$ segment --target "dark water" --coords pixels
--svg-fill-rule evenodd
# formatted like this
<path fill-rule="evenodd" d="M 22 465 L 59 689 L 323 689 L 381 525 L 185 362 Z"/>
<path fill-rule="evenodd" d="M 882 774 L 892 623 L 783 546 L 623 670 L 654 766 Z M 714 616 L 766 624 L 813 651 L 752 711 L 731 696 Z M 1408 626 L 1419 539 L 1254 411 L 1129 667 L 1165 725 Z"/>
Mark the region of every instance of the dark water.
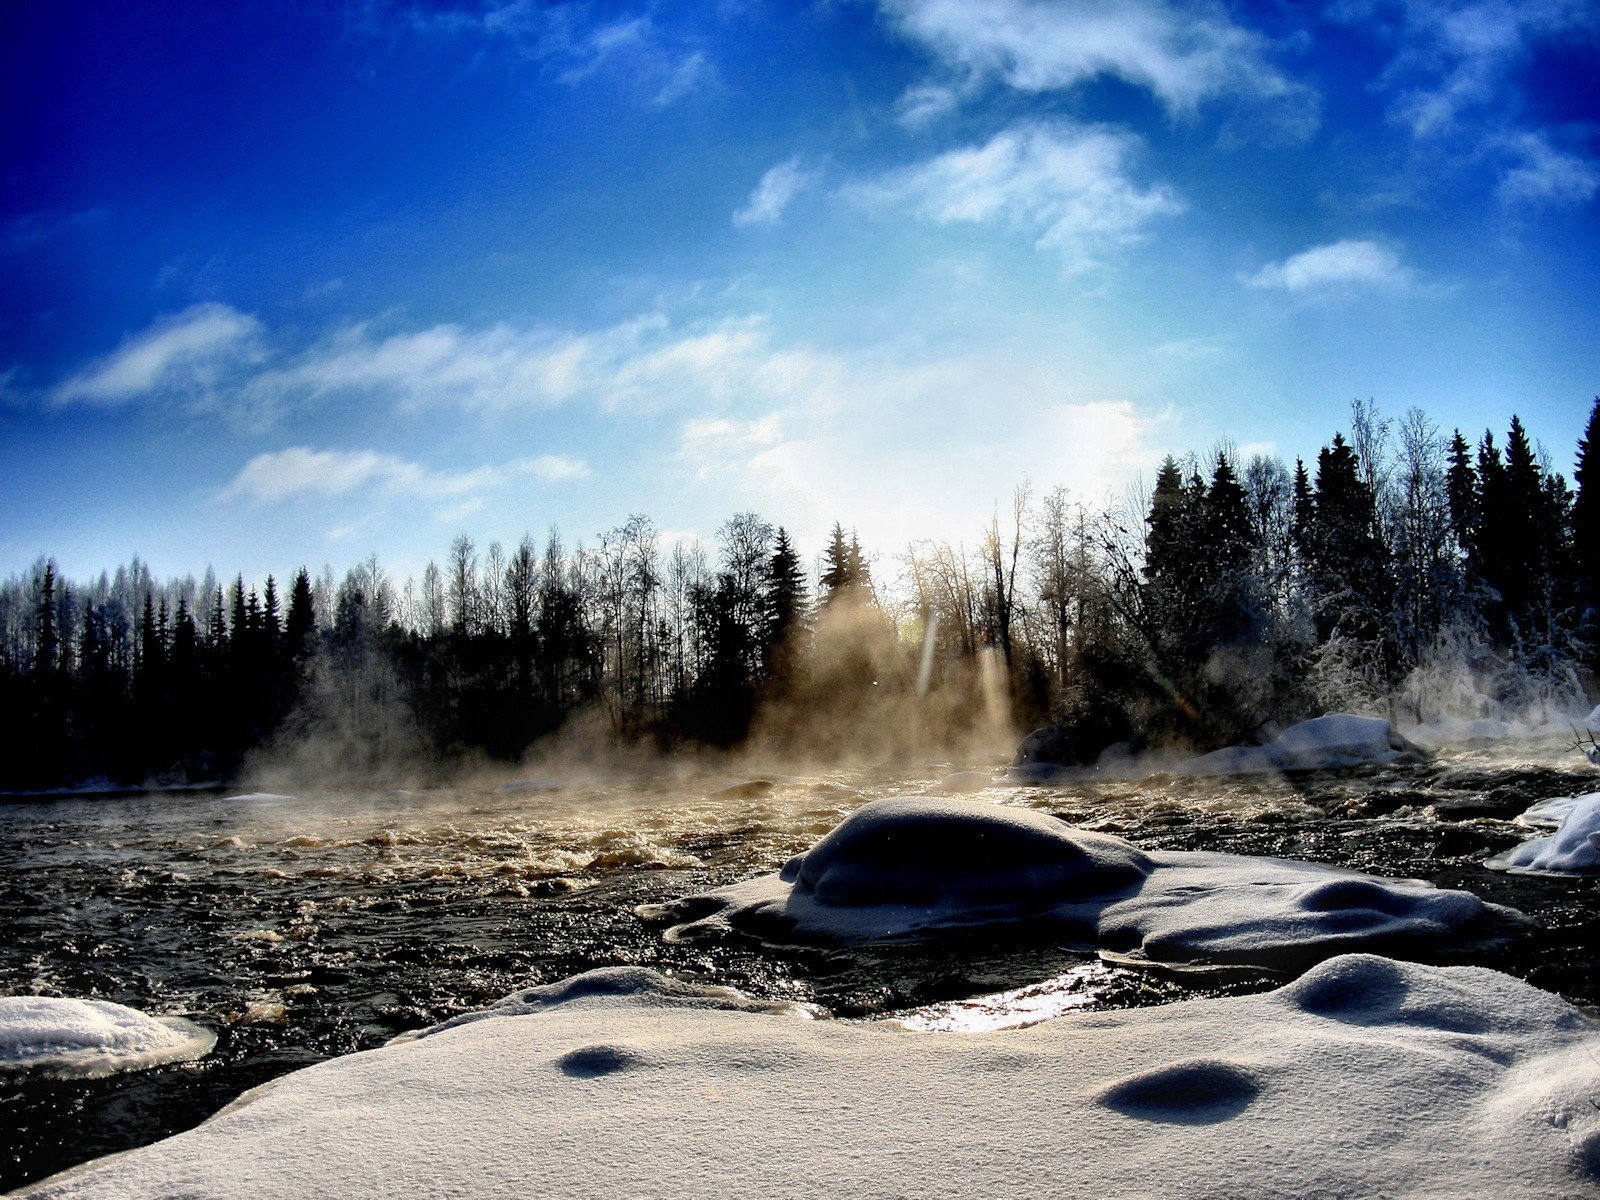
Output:
<path fill-rule="evenodd" d="M 326 1057 L 379 1046 L 395 1035 L 492 1001 L 518 987 L 605 965 L 635 963 L 765 996 L 811 1000 L 844 1017 L 914 1013 L 925 1028 L 961 1024 L 972 1011 L 945 1002 L 1019 988 L 1001 1007 L 1055 1011 L 1162 1003 L 1193 994 L 1269 986 L 1267 978 L 1200 984 L 1110 967 L 1060 946 L 985 938 L 938 946 L 779 953 L 738 943 L 669 945 L 633 909 L 775 868 L 869 798 L 923 792 L 960 764 L 937 764 L 907 776 L 843 772 L 740 786 L 729 776 L 545 781 L 504 791 L 495 783 L 411 792 L 304 793 L 297 798 L 232 800 L 195 793 L 6 803 L 0 813 L 0 992 L 103 998 L 153 1012 L 183 1014 L 219 1032 L 218 1048 L 203 1061 L 86 1081 L 0 1076 L 0 1188 L 12 1187 L 89 1158 L 143 1144 L 196 1124 L 244 1090 Z M 1600 1005 L 1600 888 L 1593 882 L 1491 874 L 1477 864 L 1529 834 L 1509 820 L 1539 799 L 1600 789 L 1600 776 L 1557 744 L 1445 755 L 1430 765 L 1254 780 L 1170 779 L 993 789 L 985 797 L 1039 808 L 1152 848 L 1220 850 L 1314 860 L 1467 888 L 1528 913 L 1535 923 L 1489 963 L 1584 1005 Z M 1027 986 L 1054 979 L 1043 998 Z"/>

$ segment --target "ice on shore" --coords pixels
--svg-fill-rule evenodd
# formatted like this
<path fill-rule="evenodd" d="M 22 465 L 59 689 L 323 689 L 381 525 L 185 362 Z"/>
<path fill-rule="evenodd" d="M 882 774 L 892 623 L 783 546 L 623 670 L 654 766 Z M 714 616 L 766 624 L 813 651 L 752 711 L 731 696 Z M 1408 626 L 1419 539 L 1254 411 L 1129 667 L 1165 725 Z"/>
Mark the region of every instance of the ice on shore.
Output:
<path fill-rule="evenodd" d="M 1486 1196 L 1522 1198 L 1592 1194 L 1600 1180 L 1600 1113 L 1592 1104 L 1597 1028 L 1560 999 L 1488 969 L 1423 967 L 1369 956 L 1342 956 L 1272 993 L 1058 1019 L 996 1034 L 917 1033 L 892 1023 L 806 1021 L 636 969 L 593 972 L 467 1021 L 457 1020 L 402 1044 L 330 1060 L 259 1087 L 201 1126 L 148 1147 L 96 1161 L 24 1190 L 29 1197 L 243 1197 L 296 1200 L 309 1194 L 390 1198 L 468 1194 L 483 1198 L 815 1198 L 1030 1196 Z"/>
<path fill-rule="evenodd" d="M 1333 769 L 1419 759 L 1425 755 L 1421 748 L 1396 731 L 1387 720 L 1339 712 L 1315 718 L 1291 726 L 1274 739 L 1260 746 L 1232 746 L 1175 764 L 1173 773 L 1202 776 Z"/>
<path fill-rule="evenodd" d="M 1526 827 L 1545 829 L 1557 829 L 1571 811 L 1580 804 L 1600 797 L 1600 793 L 1587 793 L 1581 795 L 1546 799 L 1535 804 L 1514 818 L 1515 822 Z"/>
<path fill-rule="evenodd" d="M 1600 875 L 1600 792 L 1582 796 L 1542 802 L 1521 815 L 1517 821 L 1529 825 L 1558 825 L 1554 833 L 1527 841 L 1487 860 L 1484 865 L 1492 869 L 1525 874 L 1569 875 L 1586 876 Z"/>
<path fill-rule="evenodd" d="M 1428 958 L 1494 939 L 1517 915 L 1466 892 L 1437 889 L 1420 881 L 1385 879 L 1322 865 L 1206 852 L 1142 851 L 1121 838 L 1079 829 L 1040 812 L 966 800 L 909 797 L 867 803 L 779 872 L 685 899 L 639 909 L 645 918 L 677 922 L 665 935 L 673 941 L 712 937 L 737 929 L 773 944 L 845 944 L 918 938 L 978 927 L 1032 924 L 1055 937 L 1153 962 L 1298 969 L 1324 958 L 1359 950 Z"/>
<path fill-rule="evenodd" d="M 215 1034 L 181 1017 L 152 1016 L 112 1002 L 31 995 L 0 997 L 0 1071 L 30 1070 L 59 1077 L 95 1077 L 203 1057 L 215 1046 Z"/>

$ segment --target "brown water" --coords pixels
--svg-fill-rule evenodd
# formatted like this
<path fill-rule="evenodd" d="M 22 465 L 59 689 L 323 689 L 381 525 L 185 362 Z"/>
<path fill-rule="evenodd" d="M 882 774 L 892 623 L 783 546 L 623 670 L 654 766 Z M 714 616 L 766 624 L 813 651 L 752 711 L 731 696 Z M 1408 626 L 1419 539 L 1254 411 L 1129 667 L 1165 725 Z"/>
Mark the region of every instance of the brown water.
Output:
<path fill-rule="evenodd" d="M 156 1013 L 183 1014 L 219 1032 L 218 1048 L 202 1062 L 85 1081 L 0 1076 L 0 1188 L 13 1186 L 91 1157 L 145 1143 L 197 1123 L 248 1087 L 329 1056 L 374 1047 L 399 1034 L 494 1000 L 515 988 L 606 965 L 631 962 L 761 995 L 811 1000 L 844 1017 L 902 1016 L 921 1028 L 990 1028 L 1078 1009 L 1164 1003 L 1196 992 L 1267 987 L 1266 978 L 1202 985 L 1111 967 L 1072 949 L 991 935 L 928 947 L 779 952 L 742 943 L 667 945 L 633 908 L 774 869 L 868 799 L 926 792 L 964 764 L 937 763 L 905 774 L 845 770 L 804 776 L 715 774 L 502 780 L 412 791 L 303 791 L 293 799 L 236 799 L 193 793 L 9 802 L 0 808 L 0 992 L 105 998 Z M 993 787 L 982 798 L 1038 808 L 1153 848 L 1221 850 L 1315 860 L 1468 888 L 1529 913 L 1536 923 L 1491 964 L 1583 1004 L 1600 1004 L 1600 888 L 1593 882 L 1496 875 L 1477 863 L 1528 835 L 1509 820 L 1538 799 L 1600 789 L 1600 775 L 1557 744 L 1445 754 L 1432 764 L 1282 778 L 1085 781 L 1050 787 Z"/>

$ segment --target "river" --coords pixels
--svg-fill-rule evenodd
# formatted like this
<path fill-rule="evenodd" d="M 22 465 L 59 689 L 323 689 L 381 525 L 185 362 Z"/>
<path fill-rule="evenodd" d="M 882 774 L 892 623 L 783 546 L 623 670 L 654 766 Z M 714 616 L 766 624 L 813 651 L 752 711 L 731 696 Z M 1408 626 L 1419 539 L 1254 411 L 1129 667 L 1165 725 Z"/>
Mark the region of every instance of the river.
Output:
<path fill-rule="evenodd" d="M 107 999 L 152 1012 L 183 1014 L 219 1032 L 217 1049 L 203 1061 L 84 1081 L 0 1074 L 0 1189 L 16 1186 L 89 1158 L 147 1143 L 201 1121 L 247 1088 L 330 1056 L 366 1049 L 515 990 L 599 966 L 631 962 L 765 996 L 809 1000 L 848 1020 L 896 1016 L 927 1028 L 989 1028 L 1029 1014 L 1162 1003 L 1196 994 L 1270 987 L 1268 976 L 1191 981 L 1106 965 L 1078 949 L 990 935 L 929 946 L 777 951 L 739 942 L 667 944 L 633 909 L 776 868 L 868 799 L 928 792 L 971 763 L 931 763 L 912 771 L 853 769 L 794 775 L 711 769 L 490 778 L 416 789 L 301 789 L 292 798 L 191 792 L 15 800 L 0 804 L 0 991 Z M 1529 835 L 1510 820 L 1537 800 L 1600 789 L 1600 775 L 1557 740 L 1449 750 L 1427 764 L 1248 779 L 1087 780 L 1046 787 L 995 786 L 980 797 L 1039 809 L 1151 848 L 1216 850 L 1314 860 L 1469 889 L 1535 918 L 1511 948 L 1485 962 L 1585 1006 L 1600 1005 L 1600 891 L 1593 881 L 1510 876 L 1483 870 L 1481 860 Z"/>

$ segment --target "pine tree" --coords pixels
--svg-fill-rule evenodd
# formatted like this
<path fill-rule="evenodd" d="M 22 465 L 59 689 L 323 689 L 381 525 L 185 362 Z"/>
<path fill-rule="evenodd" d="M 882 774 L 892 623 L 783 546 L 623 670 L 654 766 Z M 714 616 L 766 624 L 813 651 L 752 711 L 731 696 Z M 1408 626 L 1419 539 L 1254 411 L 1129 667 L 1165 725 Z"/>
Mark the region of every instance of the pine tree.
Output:
<path fill-rule="evenodd" d="M 1466 559 L 1472 570 L 1476 570 L 1477 546 L 1477 535 L 1481 517 L 1481 502 L 1479 478 L 1472 465 L 1470 446 L 1457 428 L 1453 433 L 1449 448 L 1446 487 L 1451 524 L 1459 550 Z"/>
<path fill-rule="evenodd" d="M 1306 549 L 1307 571 L 1315 623 L 1320 640 L 1326 640 L 1336 632 L 1360 642 L 1379 643 L 1391 635 L 1386 622 L 1392 609 L 1393 593 L 1389 551 L 1381 536 L 1375 496 L 1362 476 L 1357 455 L 1340 434 L 1330 444 L 1319 452 Z"/>
<path fill-rule="evenodd" d="M 1576 490 L 1572 505 L 1572 542 L 1573 570 L 1577 583 L 1579 599 L 1584 608 L 1583 629 L 1590 647 L 1589 658 L 1591 667 L 1600 666 L 1600 595 L 1600 396 L 1596 396 L 1584 433 L 1577 446 L 1574 480 Z"/>
<path fill-rule="evenodd" d="M 819 580 L 823 591 L 822 602 L 827 605 L 848 600 L 859 600 L 868 583 L 866 567 L 859 543 L 853 535 L 847 540 L 841 524 L 836 522 L 831 532 L 828 546 L 824 549 L 824 566 Z"/>
<path fill-rule="evenodd" d="M 36 674 L 42 678 L 53 676 L 61 666 L 61 651 L 57 605 L 55 565 L 53 561 L 47 561 L 40 584 L 36 612 L 35 649 L 33 665 Z"/>
<path fill-rule="evenodd" d="M 309 654 L 316 625 L 315 606 L 310 577 L 306 568 L 302 566 L 296 574 L 292 586 L 284 633 L 286 651 L 292 661 L 301 661 Z"/>
<path fill-rule="evenodd" d="M 793 644 L 805 625 L 806 590 L 805 579 L 799 557 L 782 527 L 777 530 L 772 551 L 767 561 L 764 585 L 765 625 L 763 632 L 763 658 L 765 671 L 769 678 L 780 678 L 789 675 L 793 660 Z"/>

